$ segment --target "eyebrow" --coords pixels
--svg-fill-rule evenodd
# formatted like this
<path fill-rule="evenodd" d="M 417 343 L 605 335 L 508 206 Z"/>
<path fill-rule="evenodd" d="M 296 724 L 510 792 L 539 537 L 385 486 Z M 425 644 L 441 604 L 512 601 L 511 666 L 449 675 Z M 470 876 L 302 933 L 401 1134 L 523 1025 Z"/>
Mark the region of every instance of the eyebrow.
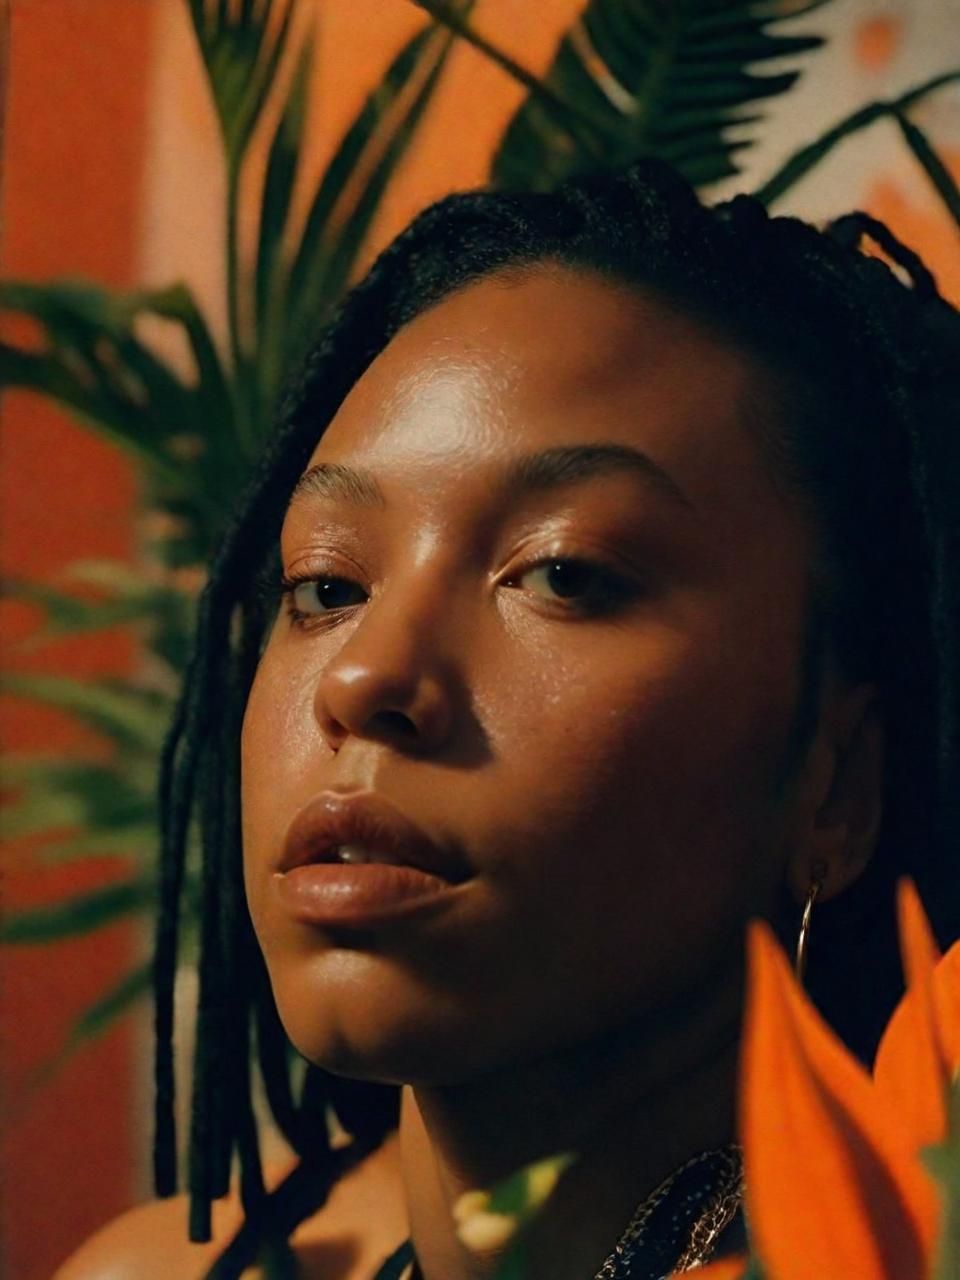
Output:
<path fill-rule="evenodd" d="M 671 475 L 642 450 L 619 443 L 599 443 L 586 445 L 557 446 L 515 459 L 506 468 L 501 478 L 501 485 L 510 497 L 548 491 L 601 475 L 629 473 L 641 477 L 650 488 L 675 504 L 695 511 L 694 505 Z M 291 504 L 308 496 L 342 500 L 361 506 L 385 506 L 386 498 L 372 471 L 336 463 L 319 463 L 310 468 L 300 477 L 291 496 Z"/>

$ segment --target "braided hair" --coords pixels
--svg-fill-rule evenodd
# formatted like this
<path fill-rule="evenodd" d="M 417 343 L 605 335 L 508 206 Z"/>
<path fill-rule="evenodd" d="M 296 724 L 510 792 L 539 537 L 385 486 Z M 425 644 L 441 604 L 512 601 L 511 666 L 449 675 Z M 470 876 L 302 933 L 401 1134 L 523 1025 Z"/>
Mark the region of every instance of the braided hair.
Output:
<path fill-rule="evenodd" d="M 892 894 L 898 874 L 914 876 L 942 943 L 960 934 L 960 458 L 960 316 L 942 299 L 928 270 L 881 222 L 855 212 L 820 230 L 793 218 L 769 216 L 761 203 L 745 195 L 711 208 L 670 168 L 646 160 L 621 173 L 580 178 L 549 193 L 467 192 L 428 207 L 382 254 L 344 302 L 291 385 L 264 458 L 224 536 L 199 604 L 195 649 L 160 764 L 162 847 L 156 949 L 156 1187 L 161 1196 L 175 1191 L 177 1162 L 173 1115 L 173 991 L 188 845 L 196 823 L 202 850 L 200 983 L 189 1155 L 190 1238 L 209 1239 L 211 1200 L 227 1193 L 234 1151 L 238 1154 L 246 1222 L 210 1275 L 238 1276 L 265 1239 L 281 1240 L 321 1204 L 340 1175 L 379 1145 L 398 1120 L 397 1088 L 346 1080 L 309 1065 L 301 1089 L 294 1089 L 295 1056 L 282 1029 L 242 895 L 238 740 L 244 708 L 272 615 L 257 578 L 275 567 L 280 526 L 292 488 L 349 389 L 402 326 L 452 292 L 493 273 L 523 273 L 543 264 L 567 265 L 656 295 L 743 349 L 776 391 L 777 419 L 755 424 L 774 481 L 811 511 L 818 535 L 813 597 L 793 745 L 798 760 L 815 730 L 822 639 L 830 636 L 846 675 L 877 681 L 887 727 L 883 822 L 874 858 L 854 887 L 821 906 L 806 980 L 811 995 L 851 1048 L 867 1063 L 901 988 Z M 257 1061 L 272 1114 L 301 1161 L 276 1192 L 265 1193 L 251 1098 L 250 1061 Z M 330 1108 L 354 1141 L 334 1148 L 327 1137 Z M 864 237 L 876 243 L 892 265 L 859 251 Z M 783 937 L 796 927 L 785 899 Z"/>

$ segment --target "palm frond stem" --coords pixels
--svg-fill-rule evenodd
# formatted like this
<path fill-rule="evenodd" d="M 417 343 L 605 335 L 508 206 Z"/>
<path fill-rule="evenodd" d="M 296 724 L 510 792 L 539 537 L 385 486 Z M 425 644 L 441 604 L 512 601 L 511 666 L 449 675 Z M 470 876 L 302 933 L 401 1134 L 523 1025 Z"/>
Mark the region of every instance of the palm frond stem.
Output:
<path fill-rule="evenodd" d="M 960 230 L 960 188 L 927 137 L 926 133 L 909 118 L 903 110 L 893 112 L 894 117 L 907 144 Z"/>
<path fill-rule="evenodd" d="M 601 159 L 601 152 L 589 135 L 585 136 L 583 130 L 607 133 L 606 120 L 581 106 L 568 101 L 512 57 L 476 31 L 470 23 L 444 0 L 413 0 L 411 1 L 483 54 L 529 91 L 533 98 L 538 99 L 558 113 L 565 128 L 580 145 L 594 152 Z"/>
<path fill-rule="evenodd" d="M 248 457 L 252 456 L 254 443 L 250 414 L 250 400 L 247 394 L 247 368 L 249 363 L 244 348 L 240 300 L 241 267 L 238 228 L 241 166 L 239 161 L 228 157 L 226 224 L 226 269 L 228 326 L 232 371 L 233 402 L 237 439 L 242 453 Z"/>
<path fill-rule="evenodd" d="M 860 108 L 830 128 L 817 139 L 796 151 L 755 193 L 757 198 L 768 205 L 786 193 L 811 170 L 839 143 L 879 120 L 904 114 L 910 107 L 938 89 L 960 80 L 960 68 L 942 74 L 922 83 L 896 99 L 875 101 Z"/>

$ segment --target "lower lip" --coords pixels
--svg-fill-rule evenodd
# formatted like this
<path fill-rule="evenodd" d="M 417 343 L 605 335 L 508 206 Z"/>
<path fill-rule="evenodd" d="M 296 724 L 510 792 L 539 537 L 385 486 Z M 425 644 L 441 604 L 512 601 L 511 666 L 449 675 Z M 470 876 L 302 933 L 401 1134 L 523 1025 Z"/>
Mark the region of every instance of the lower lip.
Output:
<path fill-rule="evenodd" d="M 449 894 L 457 887 L 445 880 L 412 867 L 384 864 L 311 863 L 277 874 L 274 878 L 281 904 L 297 921 L 316 926 L 367 926 L 396 917 L 407 916 Z"/>

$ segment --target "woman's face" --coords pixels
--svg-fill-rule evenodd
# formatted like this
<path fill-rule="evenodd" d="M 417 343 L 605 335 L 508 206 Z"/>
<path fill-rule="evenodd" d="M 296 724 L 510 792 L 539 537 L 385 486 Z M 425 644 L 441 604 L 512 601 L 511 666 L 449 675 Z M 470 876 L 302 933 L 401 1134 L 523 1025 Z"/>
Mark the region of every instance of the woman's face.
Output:
<path fill-rule="evenodd" d="M 748 423 L 765 410 L 759 377 L 746 358 L 664 304 L 564 267 L 473 284 L 404 327 L 353 388 L 315 450 L 308 471 L 327 463 L 363 472 L 363 489 L 314 475 L 291 500 L 281 535 L 285 576 L 305 580 L 272 629 L 249 700 L 242 741 L 245 874 L 249 904 L 287 1032 L 306 1057 L 344 1075 L 416 1083 L 448 1083 L 580 1042 L 682 1000 L 740 963 L 745 918 L 773 910 L 797 827 L 777 786 L 799 696 L 810 535 L 802 517 L 777 494 Z M 276 871 L 292 820 L 329 791 L 383 796 L 454 857 L 464 877 L 424 911 L 367 923 L 316 924 L 291 911 Z"/>

